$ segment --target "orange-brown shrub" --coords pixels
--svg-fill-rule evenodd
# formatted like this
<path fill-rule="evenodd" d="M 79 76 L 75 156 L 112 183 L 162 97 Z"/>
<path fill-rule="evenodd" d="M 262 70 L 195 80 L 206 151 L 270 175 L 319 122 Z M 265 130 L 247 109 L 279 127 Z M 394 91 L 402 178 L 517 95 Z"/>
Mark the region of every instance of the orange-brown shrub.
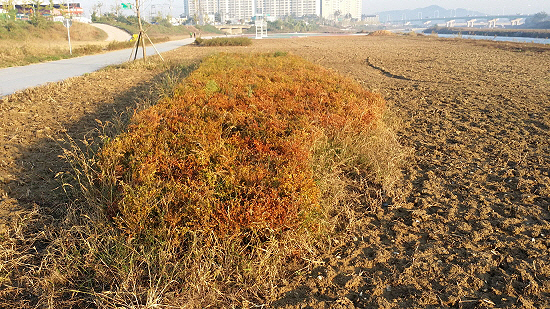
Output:
<path fill-rule="evenodd" d="M 313 148 L 317 139 L 322 137 L 330 139 L 345 130 L 353 135 L 370 129 L 382 114 L 383 100 L 378 96 L 368 92 L 351 80 L 295 56 L 277 54 L 239 55 L 222 54 L 209 57 L 176 89 L 173 96 L 135 115 L 128 131 L 105 146 L 101 154 L 102 183 L 114 187 L 110 205 L 105 209 L 123 231 L 133 235 L 162 226 L 181 233 L 188 231 L 212 232 L 219 237 L 253 232 L 259 234 L 278 232 L 292 228 L 315 227 L 315 219 L 319 214 L 319 193 L 312 167 Z"/>

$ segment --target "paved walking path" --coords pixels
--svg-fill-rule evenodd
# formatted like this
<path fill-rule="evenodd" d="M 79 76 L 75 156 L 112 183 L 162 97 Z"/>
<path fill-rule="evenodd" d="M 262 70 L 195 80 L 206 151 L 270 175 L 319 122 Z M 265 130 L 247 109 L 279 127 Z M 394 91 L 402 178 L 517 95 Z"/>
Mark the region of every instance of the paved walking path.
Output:
<path fill-rule="evenodd" d="M 131 36 L 130 34 L 125 31 L 113 26 L 105 24 L 97 23 L 92 23 L 90 25 L 100 29 L 107 33 L 108 37 L 105 41 L 120 41 L 118 42 L 126 41 L 130 40 Z"/>
<path fill-rule="evenodd" d="M 131 53 L 131 49 L 127 49 L 101 54 L 86 56 L 25 66 L 0 69 L 0 97 L 28 88 L 37 86 L 52 82 L 60 81 L 68 78 L 82 75 L 86 73 L 90 73 L 110 65 L 119 64 L 128 61 Z M 168 42 L 155 45 L 159 52 L 164 52 L 186 45 L 193 43 L 195 39 L 190 38 L 181 40 Z M 151 46 L 146 49 L 148 55 L 154 55 L 155 51 Z M 137 55 L 139 59 L 142 53 L 141 48 Z"/>

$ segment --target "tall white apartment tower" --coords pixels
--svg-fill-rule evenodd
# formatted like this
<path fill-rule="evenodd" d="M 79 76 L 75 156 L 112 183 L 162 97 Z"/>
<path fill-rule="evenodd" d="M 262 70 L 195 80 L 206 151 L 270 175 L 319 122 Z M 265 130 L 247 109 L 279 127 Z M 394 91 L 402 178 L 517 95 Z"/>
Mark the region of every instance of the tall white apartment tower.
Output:
<path fill-rule="evenodd" d="M 250 20 L 254 16 L 253 5 L 254 0 L 189 0 L 189 17 L 196 17 L 200 23 L 205 22 L 214 22 L 213 18 L 218 12 L 224 20 Z"/>
<path fill-rule="evenodd" d="M 335 19 L 335 12 L 339 12 L 342 17 L 348 14 L 348 13 L 352 15 L 350 17 L 360 19 L 361 17 L 362 9 L 362 5 L 361 0 L 321 0 L 321 17 L 328 19 Z"/>
<path fill-rule="evenodd" d="M 292 13 L 292 0 L 256 0 L 256 9 L 258 13 L 262 14 L 270 19 L 276 19 L 291 15 Z"/>
<path fill-rule="evenodd" d="M 300 17 L 306 15 L 320 15 L 320 0 L 188 0 L 189 12 L 189 17 L 196 17 L 200 23 L 205 19 L 209 19 L 208 21 L 213 22 L 212 18 L 218 13 L 221 15 L 223 20 L 242 20 L 249 21 L 257 14 L 261 14 L 269 20 L 280 18 L 287 16 L 293 16 Z"/>
<path fill-rule="evenodd" d="M 320 8 L 319 5 L 319 0 L 256 0 L 257 11 L 262 13 L 265 16 L 272 17 L 268 19 L 273 19 L 282 18 L 286 16 L 293 16 L 300 17 L 306 15 L 319 15 Z"/>

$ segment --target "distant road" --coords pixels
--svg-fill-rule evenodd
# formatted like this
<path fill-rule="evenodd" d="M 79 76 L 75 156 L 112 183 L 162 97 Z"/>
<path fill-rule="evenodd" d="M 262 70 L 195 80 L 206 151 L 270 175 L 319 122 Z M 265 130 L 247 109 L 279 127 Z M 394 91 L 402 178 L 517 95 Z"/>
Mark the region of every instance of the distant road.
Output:
<path fill-rule="evenodd" d="M 25 66 L 0 69 L 0 97 L 28 88 L 37 86 L 52 82 L 61 81 L 68 78 L 82 75 L 86 73 L 90 73 L 110 65 L 119 64 L 128 61 L 131 53 L 131 49 L 126 49 L 107 53 L 49 62 Z M 186 45 L 193 43 L 195 39 L 190 38 L 181 40 L 168 42 L 155 45 L 159 52 L 164 52 Z M 155 50 L 149 46 L 146 50 L 148 55 L 155 55 Z M 141 57 L 141 48 L 138 54 L 138 58 Z"/>
<path fill-rule="evenodd" d="M 90 25 L 102 30 L 106 32 L 108 36 L 106 40 L 104 41 L 120 41 L 118 42 L 126 41 L 130 40 L 131 36 L 130 34 L 125 31 L 113 26 L 105 24 L 97 23 L 92 23 Z"/>

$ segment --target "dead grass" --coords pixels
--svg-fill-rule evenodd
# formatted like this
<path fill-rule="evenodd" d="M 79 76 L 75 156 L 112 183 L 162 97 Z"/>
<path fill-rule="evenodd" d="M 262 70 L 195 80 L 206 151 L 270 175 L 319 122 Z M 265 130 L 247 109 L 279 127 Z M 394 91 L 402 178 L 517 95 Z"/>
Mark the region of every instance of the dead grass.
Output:
<path fill-rule="evenodd" d="M 367 35 L 371 36 L 395 36 L 396 34 L 390 31 L 386 30 L 379 30 L 372 32 Z"/>
<path fill-rule="evenodd" d="M 195 41 L 194 43 L 199 46 L 248 46 L 252 44 L 252 40 L 247 37 L 218 37 L 210 39 L 203 39 L 199 37 Z"/>
<path fill-rule="evenodd" d="M 129 48 L 133 48 L 134 42 L 129 41 L 123 42 L 114 41 L 108 42 L 86 41 L 80 41 L 72 42 L 72 56 L 69 52 L 68 41 L 47 41 L 46 44 L 43 40 L 31 39 L 23 42 L 10 40 L 5 40 L 0 48 L 0 67 L 20 66 L 34 63 L 64 59 L 86 55 L 96 54 L 106 51 L 110 51 Z M 153 43 L 162 43 L 170 40 L 169 37 L 152 38 Z M 147 41 L 146 46 L 151 45 Z"/>
<path fill-rule="evenodd" d="M 67 29 L 58 23 L 53 23 L 53 27 L 45 29 L 36 28 L 21 30 L 28 34 L 19 36 L 15 38 L 4 38 L 0 40 L 0 68 L 4 67 L 19 66 L 33 63 L 58 60 L 73 57 L 97 53 L 102 51 L 102 42 L 107 36 L 105 32 L 89 25 L 81 23 L 75 22 L 71 28 L 71 41 L 74 55 L 70 55 L 67 37 Z"/>

